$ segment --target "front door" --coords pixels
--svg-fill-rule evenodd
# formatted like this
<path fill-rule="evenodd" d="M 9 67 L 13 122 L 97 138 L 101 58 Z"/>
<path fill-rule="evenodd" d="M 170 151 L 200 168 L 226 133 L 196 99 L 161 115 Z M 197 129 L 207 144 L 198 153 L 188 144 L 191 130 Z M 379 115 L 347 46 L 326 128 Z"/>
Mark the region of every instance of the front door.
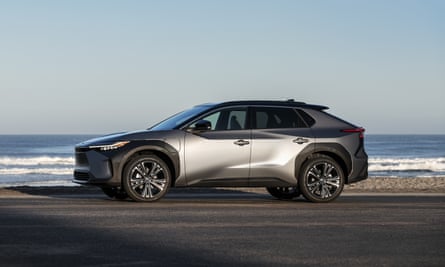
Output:
<path fill-rule="evenodd" d="M 201 124 L 203 121 L 210 122 L 208 130 L 194 130 L 196 122 L 192 123 L 185 135 L 185 173 L 188 186 L 248 186 L 249 171 L 251 147 L 251 131 L 247 126 L 247 110 L 244 106 L 239 108 L 233 107 L 216 111 L 211 114 L 206 115 L 198 120 Z"/>

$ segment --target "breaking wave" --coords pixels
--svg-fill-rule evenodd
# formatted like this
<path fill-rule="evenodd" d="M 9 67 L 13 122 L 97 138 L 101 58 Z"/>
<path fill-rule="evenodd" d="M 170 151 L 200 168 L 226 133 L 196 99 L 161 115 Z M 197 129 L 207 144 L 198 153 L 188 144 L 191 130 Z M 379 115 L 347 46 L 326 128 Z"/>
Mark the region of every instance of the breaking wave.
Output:
<path fill-rule="evenodd" d="M 0 166 L 31 166 L 54 165 L 70 165 L 70 166 L 74 165 L 74 157 L 57 157 L 43 156 L 39 156 L 37 157 L 0 157 Z"/>
<path fill-rule="evenodd" d="M 0 175 L 69 175 L 73 173 L 73 169 L 71 168 L 3 168 L 5 169 L 0 169 Z"/>
<path fill-rule="evenodd" d="M 60 157 L 56 156 L 54 157 L 48 156 L 26 157 L 17 157 L 5 156 L 0 158 L 0 171 L 1 179 L 0 183 L 11 180 L 16 179 L 21 176 L 25 177 L 32 176 L 49 177 L 73 175 L 74 158 L 70 156 L 68 157 Z"/>
<path fill-rule="evenodd" d="M 437 173 L 443 175 L 445 172 L 445 157 L 439 158 L 369 158 L 369 166 L 368 170 L 371 172 L 416 172 Z"/>

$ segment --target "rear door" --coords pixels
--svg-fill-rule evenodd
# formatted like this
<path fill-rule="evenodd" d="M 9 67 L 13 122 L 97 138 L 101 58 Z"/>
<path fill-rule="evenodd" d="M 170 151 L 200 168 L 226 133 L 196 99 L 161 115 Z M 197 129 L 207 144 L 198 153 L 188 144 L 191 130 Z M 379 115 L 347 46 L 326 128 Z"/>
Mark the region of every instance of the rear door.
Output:
<path fill-rule="evenodd" d="M 263 186 L 268 183 L 273 185 L 282 184 L 283 186 L 290 185 L 296 185 L 297 181 L 295 173 L 295 160 L 300 152 L 315 141 L 310 130 L 294 109 L 290 107 L 254 107 L 252 110 L 252 146 L 251 161 L 250 180 L 249 185 L 254 186 Z"/>

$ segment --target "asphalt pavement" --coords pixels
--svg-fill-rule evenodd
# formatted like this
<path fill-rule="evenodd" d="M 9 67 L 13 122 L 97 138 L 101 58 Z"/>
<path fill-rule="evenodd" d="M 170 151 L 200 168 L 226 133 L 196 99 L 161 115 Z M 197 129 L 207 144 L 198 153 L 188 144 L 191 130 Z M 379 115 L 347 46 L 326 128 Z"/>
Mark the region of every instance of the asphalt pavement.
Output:
<path fill-rule="evenodd" d="M 227 190 L 187 191 L 173 191 L 157 203 L 140 203 L 112 200 L 94 191 L 85 194 L 44 192 L 17 194 L 0 196 L 0 266 L 7 266 L 445 266 L 445 194 L 344 194 L 334 202 L 326 204 L 313 204 L 300 199 L 292 201 L 279 201 L 265 194 L 251 193 Z"/>

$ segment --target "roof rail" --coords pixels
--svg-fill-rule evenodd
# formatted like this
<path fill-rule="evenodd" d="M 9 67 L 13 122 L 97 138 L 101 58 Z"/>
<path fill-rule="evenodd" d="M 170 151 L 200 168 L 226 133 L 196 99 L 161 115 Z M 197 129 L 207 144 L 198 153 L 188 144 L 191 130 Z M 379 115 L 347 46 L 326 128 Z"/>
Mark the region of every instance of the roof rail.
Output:
<path fill-rule="evenodd" d="M 278 106 L 299 107 L 308 108 L 318 110 L 323 110 L 328 109 L 328 107 L 320 105 L 308 104 L 304 102 L 302 102 L 296 101 L 292 99 L 287 99 L 289 100 L 280 100 L 282 101 L 276 100 L 247 100 L 229 101 L 217 103 L 214 103 L 215 107 L 222 107 L 234 105 L 255 105 Z"/>

